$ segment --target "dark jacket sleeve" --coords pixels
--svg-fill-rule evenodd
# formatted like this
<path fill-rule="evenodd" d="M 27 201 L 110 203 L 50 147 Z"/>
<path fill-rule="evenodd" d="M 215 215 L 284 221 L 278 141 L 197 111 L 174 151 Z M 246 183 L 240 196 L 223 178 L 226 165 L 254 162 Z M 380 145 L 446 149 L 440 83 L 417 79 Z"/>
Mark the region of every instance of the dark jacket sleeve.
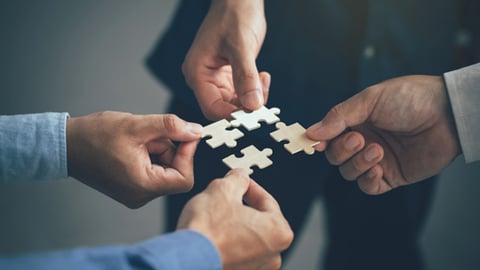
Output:
<path fill-rule="evenodd" d="M 210 4 L 210 0 L 185 0 L 180 2 L 171 23 L 163 36 L 159 40 L 154 48 L 150 53 L 146 60 L 147 67 L 152 74 L 169 88 L 174 98 L 178 98 L 188 104 L 197 104 L 192 92 L 185 82 L 181 69 L 184 58 L 190 47 L 193 41 L 197 31 L 207 12 Z"/>

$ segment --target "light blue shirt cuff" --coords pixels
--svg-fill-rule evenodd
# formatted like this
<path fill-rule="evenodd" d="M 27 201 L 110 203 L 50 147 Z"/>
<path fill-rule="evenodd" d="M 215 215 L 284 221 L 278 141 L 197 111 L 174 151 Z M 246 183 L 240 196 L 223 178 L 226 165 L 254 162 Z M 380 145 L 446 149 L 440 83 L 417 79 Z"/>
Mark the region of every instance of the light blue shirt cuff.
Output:
<path fill-rule="evenodd" d="M 30 114 L 6 116 L 0 116 L 0 182 L 8 182 L 20 180 L 37 180 L 58 179 L 68 177 L 67 164 L 66 133 L 66 120 L 69 116 L 68 113 L 40 113 L 38 114 Z"/>
<path fill-rule="evenodd" d="M 181 270 L 185 269 L 206 270 L 222 270 L 222 264 L 221 258 L 216 248 L 210 240 L 201 234 L 192 230 L 182 230 L 176 232 L 164 235 L 144 242 L 136 246 L 130 250 L 131 254 L 135 254 L 135 257 L 130 256 L 130 260 L 136 258 L 141 265 L 152 267 L 150 269 L 158 269 Z"/>
<path fill-rule="evenodd" d="M 220 256 L 215 247 L 206 237 L 192 230 L 183 230 L 172 233 L 163 235 L 133 246 L 113 246 L 90 248 L 82 248 L 71 250 L 34 254 L 11 257 L 0 257 L 0 269 L 11 270 L 22 270 L 26 269 L 45 270 L 58 269 L 81 270 L 87 269 L 92 270 L 107 270 L 111 269 L 126 270 L 140 270 L 144 269 L 159 270 L 218 270 L 222 269 L 222 264 Z"/>

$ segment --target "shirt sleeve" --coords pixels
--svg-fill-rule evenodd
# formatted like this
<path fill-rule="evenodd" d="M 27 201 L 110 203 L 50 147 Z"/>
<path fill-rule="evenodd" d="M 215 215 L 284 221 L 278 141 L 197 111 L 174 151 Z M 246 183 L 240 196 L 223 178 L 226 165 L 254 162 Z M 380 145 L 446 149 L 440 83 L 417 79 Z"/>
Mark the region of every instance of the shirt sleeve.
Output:
<path fill-rule="evenodd" d="M 5 270 L 35 269 L 40 270 L 62 269 L 81 270 L 79 269 L 100 270 L 114 269 L 119 270 L 147 269 L 158 270 L 162 269 L 169 270 L 218 270 L 222 269 L 221 259 L 214 245 L 204 236 L 192 230 L 183 230 L 161 236 L 152 239 L 133 246 L 120 246 L 89 248 L 29 255 L 6 258 L 0 258 L 0 269 Z"/>
<path fill-rule="evenodd" d="M 457 70 L 445 73 L 444 76 L 447 88 L 460 141 L 461 146 L 466 162 L 480 161 L 480 142 L 479 144 L 480 133 L 480 63 Z"/>
<path fill-rule="evenodd" d="M 68 177 L 67 166 L 66 141 L 66 120 L 68 117 L 68 113 L 41 113 L 39 114 L 30 114 L 6 116 L 0 116 L 0 182 L 6 182 L 20 180 L 35 180 L 58 179 Z"/>

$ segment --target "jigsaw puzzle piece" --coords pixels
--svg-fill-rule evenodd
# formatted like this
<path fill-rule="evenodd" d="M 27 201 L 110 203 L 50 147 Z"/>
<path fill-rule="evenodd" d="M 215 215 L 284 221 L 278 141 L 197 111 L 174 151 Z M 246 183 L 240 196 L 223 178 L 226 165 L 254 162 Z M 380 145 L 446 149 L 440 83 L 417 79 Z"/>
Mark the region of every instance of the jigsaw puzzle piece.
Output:
<path fill-rule="evenodd" d="M 242 125 L 249 131 L 259 128 L 260 126 L 259 122 L 262 121 L 268 124 L 272 124 L 280 120 L 276 115 L 280 113 L 280 108 L 272 108 L 268 109 L 263 106 L 259 109 L 248 113 L 242 110 L 231 113 L 231 116 L 235 119 L 230 122 L 234 127 L 238 127 Z"/>
<path fill-rule="evenodd" d="M 206 143 L 212 147 L 212 148 L 216 148 L 224 144 L 231 148 L 235 147 L 237 144 L 236 139 L 243 137 L 244 133 L 237 129 L 229 130 L 227 128 L 231 127 L 230 122 L 224 119 L 218 121 L 208 125 L 203 128 L 203 133 L 202 138 L 211 137 L 210 139 L 206 140 Z"/>
<path fill-rule="evenodd" d="M 232 169 L 235 168 L 244 168 L 249 170 L 249 174 L 253 174 L 253 170 L 249 168 L 256 165 L 258 168 L 263 169 L 269 166 L 273 163 L 268 157 L 273 153 L 270 148 L 266 148 L 261 151 L 259 151 L 255 146 L 251 145 L 241 150 L 243 157 L 239 158 L 234 155 L 233 154 L 227 157 L 222 160 L 226 165 Z"/>
<path fill-rule="evenodd" d="M 307 154 L 312 155 L 315 151 L 314 146 L 320 143 L 319 141 L 315 141 L 310 139 L 306 136 L 306 129 L 298 123 L 287 126 L 281 122 L 276 124 L 277 130 L 270 133 L 271 137 L 278 142 L 286 140 L 290 142 L 284 145 L 285 149 L 292 154 L 296 153 L 303 150 Z"/>

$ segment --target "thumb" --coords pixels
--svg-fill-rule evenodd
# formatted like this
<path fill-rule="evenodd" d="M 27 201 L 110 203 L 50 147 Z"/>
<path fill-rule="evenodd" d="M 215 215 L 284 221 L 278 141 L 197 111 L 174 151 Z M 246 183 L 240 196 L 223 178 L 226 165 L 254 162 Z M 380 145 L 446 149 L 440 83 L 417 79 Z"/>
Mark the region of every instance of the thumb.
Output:
<path fill-rule="evenodd" d="M 226 174 L 224 178 L 217 179 L 211 182 L 207 188 L 207 191 L 217 195 L 223 193 L 226 197 L 238 202 L 241 203 L 244 195 L 249 188 L 251 180 L 248 174 L 248 170 L 244 169 L 237 168 L 231 170 Z"/>
<path fill-rule="evenodd" d="M 363 91 L 343 102 L 333 107 L 321 121 L 311 126 L 307 130 L 307 136 L 313 140 L 324 141 L 332 139 L 341 134 L 346 128 L 361 124 L 368 120 L 377 100 L 377 96 L 376 93 L 367 89 Z"/>
<path fill-rule="evenodd" d="M 179 142 L 199 140 L 203 133 L 203 128 L 200 124 L 188 122 L 173 114 L 165 114 L 161 115 L 145 115 L 138 119 L 137 127 L 134 134 L 150 140 L 161 138 L 166 138 Z"/>
<path fill-rule="evenodd" d="M 241 48 L 233 54 L 231 61 L 233 76 L 233 81 L 235 90 L 243 107 L 249 110 L 255 110 L 264 105 L 264 99 L 262 85 L 255 61 L 255 55 L 250 52 L 245 48 Z"/>

